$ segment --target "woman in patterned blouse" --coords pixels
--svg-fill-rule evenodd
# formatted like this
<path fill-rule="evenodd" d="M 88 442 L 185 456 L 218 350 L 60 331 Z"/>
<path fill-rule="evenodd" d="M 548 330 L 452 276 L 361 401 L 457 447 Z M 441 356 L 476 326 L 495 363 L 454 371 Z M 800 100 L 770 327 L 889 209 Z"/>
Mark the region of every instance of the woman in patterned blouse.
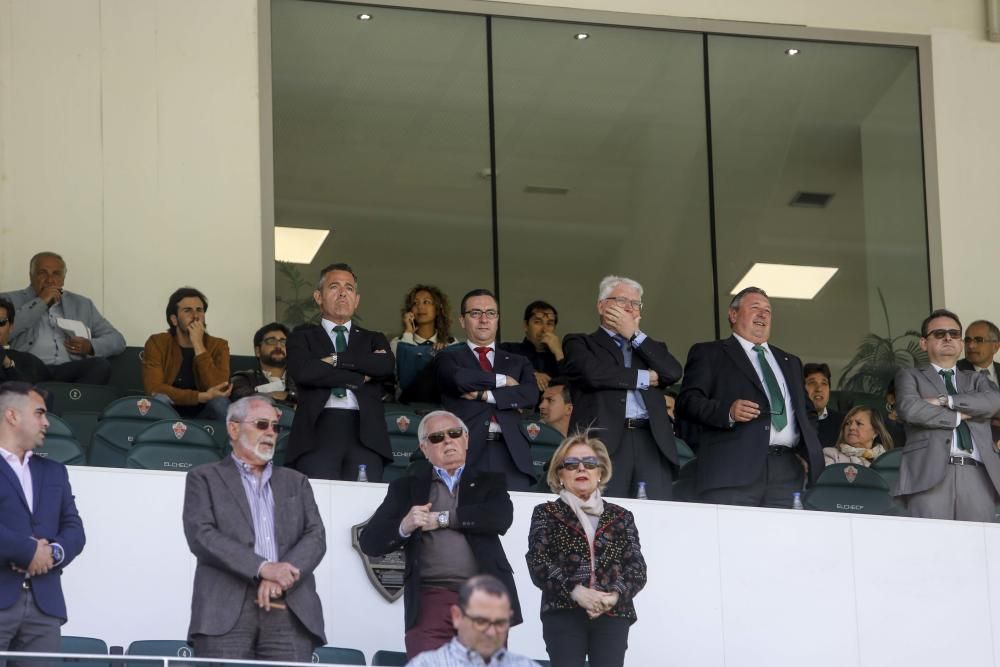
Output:
<path fill-rule="evenodd" d="M 544 640 L 552 667 L 582 667 L 587 659 L 592 667 L 615 667 L 623 665 L 629 629 L 636 619 L 633 598 L 646 584 L 646 568 L 633 515 L 623 507 L 603 501 L 600 493 L 612 475 L 612 464 L 604 443 L 584 435 L 573 435 L 564 440 L 553 456 L 547 478 L 551 490 L 560 495 L 557 500 L 536 506 L 533 513 L 526 558 L 533 583 L 542 590 L 541 616 Z"/>

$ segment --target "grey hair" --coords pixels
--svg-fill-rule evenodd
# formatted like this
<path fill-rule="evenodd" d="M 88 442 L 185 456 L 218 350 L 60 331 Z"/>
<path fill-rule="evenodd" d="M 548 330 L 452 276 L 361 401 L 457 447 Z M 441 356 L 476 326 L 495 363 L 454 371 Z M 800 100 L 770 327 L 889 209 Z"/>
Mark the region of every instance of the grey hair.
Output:
<path fill-rule="evenodd" d="M 66 272 L 66 263 L 63 257 L 57 253 L 50 251 L 41 251 L 32 256 L 29 262 L 29 271 L 32 275 L 35 270 L 37 261 L 45 257 L 53 257 L 59 260 L 62 265 L 63 271 Z"/>
<path fill-rule="evenodd" d="M 643 293 L 643 288 L 641 284 L 634 280 L 626 277 L 610 275 L 603 278 L 600 282 L 598 300 L 602 300 L 607 298 L 613 289 L 619 285 L 624 285 L 637 291 L 641 301 Z"/>
<path fill-rule="evenodd" d="M 751 294 L 758 294 L 769 299 L 768 295 L 763 289 L 753 286 L 749 286 L 737 293 L 732 299 L 729 305 L 730 309 L 734 310 L 738 309 L 744 296 Z"/>
<path fill-rule="evenodd" d="M 985 325 L 988 329 L 993 342 L 1000 342 L 1000 329 L 998 329 L 997 325 L 990 321 L 986 320 L 977 320 L 972 322 L 968 325 L 967 329 L 979 324 Z"/>
<path fill-rule="evenodd" d="M 270 397 L 263 395 L 251 395 L 240 399 L 230 404 L 227 411 L 226 418 L 226 422 L 240 422 L 244 421 L 251 408 L 254 403 L 262 403 L 276 409 L 274 402 Z"/>
<path fill-rule="evenodd" d="M 453 413 L 445 410 L 435 410 L 425 415 L 421 420 L 418 426 L 418 441 L 425 444 L 427 433 L 427 423 L 432 419 L 440 417 L 449 417 L 458 422 L 458 423 L 466 434 L 470 432 L 463 420 Z"/>

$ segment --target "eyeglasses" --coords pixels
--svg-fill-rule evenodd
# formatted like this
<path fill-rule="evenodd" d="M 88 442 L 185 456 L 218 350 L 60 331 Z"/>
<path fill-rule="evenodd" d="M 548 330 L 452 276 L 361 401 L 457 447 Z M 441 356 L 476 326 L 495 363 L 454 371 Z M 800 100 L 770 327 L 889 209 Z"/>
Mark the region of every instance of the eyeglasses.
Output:
<path fill-rule="evenodd" d="M 462 615 L 470 621 L 477 631 L 483 632 L 491 627 L 498 632 L 507 630 L 511 622 L 511 618 L 493 620 L 469 615 L 464 608 L 459 607 Z"/>
<path fill-rule="evenodd" d="M 493 320 L 498 318 L 499 314 L 497 310 L 493 309 L 485 310 L 473 309 L 464 312 L 463 315 L 466 315 L 474 319 L 480 319 L 484 317 L 488 320 Z"/>
<path fill-rule="evenodd" d="M 455 427 L 449 429 L 428 434 L 425 439 L 433 444 L 440 444 L 445 440 L 446 436 L 452 439 L 457 439 L 461 437 L 465 434 L 465 430 L 460 427 Z"/>
<path fill-rule="evenodd" d="M 275 421 L 271 421 L 266 419 L 259 419 L 255 420 L 238 421 L 234 423 L 250 424 L 260 431 L 265 431 L 269 428 L 273 429 L 276 434 L 282 432 L 286 427 Z"/>
<path fill-rule="evenodd" d="M 287 346 L 287 338 L 267 337 L 262 340 L 262 343 L 273 346 L 280 346 L 284 347 Z"/>
<path fill-rule="evenodd" d="M 947 337 L 957 340 L 961 340 L 962 336 L 962 332 L 957 329 L 937 329 L 927 332 L 924 338 L 934 337 L 937 340 L 941 340 Z"/>
<path fill-rule="evenodd" d="M 981 336 L 973 336 L 975 337 L 966 336 L 964 339 L 964 343 L 967 345 L 974 342 L 977 344 L 990 343 L 994 343 L 998 342 L 996 339 L 985 338 Z"/>
<path fill-rule="evenodd" d="M 604 301 L 613 301 L 618 306 L 622 308 L 628 308 L 630 307 L 634 310 L 641 311 L 643 307 L 643 303 L 640 301 L 628 299 L 624 297 L 607 297 Z"/>
<path fill-rule="evenodd" d="M 886 402 L 885 407 L 886 411 L 889 412 L 893 412 L 897 409 L 895 403 L 890 402 Z"/>
<path fill-rule="evenodd" d="M 10 319 L 8 318 L 4 318 L 6 319 L 0 319 L 0 326 L 5 326 L 10 323 Z"/>
<path fill-rule="evenodd" d="M 565 458 L 560 467 L 560 468 L 566 470 L 576 470 L 582 464 L 586 470 L 593 470 L 601 466 L 599 461 L 596 457 L 590 456 L 580 458 L 572 457 Z"/>

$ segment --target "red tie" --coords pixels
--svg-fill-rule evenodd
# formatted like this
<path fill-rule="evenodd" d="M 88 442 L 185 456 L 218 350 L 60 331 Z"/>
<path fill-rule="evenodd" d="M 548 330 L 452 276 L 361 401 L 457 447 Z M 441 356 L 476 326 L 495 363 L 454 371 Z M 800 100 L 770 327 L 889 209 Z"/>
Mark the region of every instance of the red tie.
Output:
<path fill-rule="evenodd" d="M 479 362 L 482 370 L 489 372 L 493 372 L 493 367 L 487 356 L 491 349 L 487 347 L 476 347 L 475 350 L 479 357 Z"/>

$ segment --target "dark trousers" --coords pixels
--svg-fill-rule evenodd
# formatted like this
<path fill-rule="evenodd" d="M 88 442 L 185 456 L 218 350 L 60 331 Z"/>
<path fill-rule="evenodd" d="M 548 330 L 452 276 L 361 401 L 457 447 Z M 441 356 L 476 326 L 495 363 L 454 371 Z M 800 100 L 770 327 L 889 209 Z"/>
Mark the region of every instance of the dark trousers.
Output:
<path fill-rule="evenodd" d="M 60 645 L 60 620 L 45 614 L 36 606 L 32 592 L 28 589 L 20 592 L 14 604 L 6 609 L 0 610 L 0 651 L 52 653 L 58 652 Z M 26 659 L 13 659 L 6 662 L 9 667 L 46 667 L 56 664 L 56 661 L 38 661 Z"/>
<path fill-rule="evenodd" d="M 501 440 L 486 440 L 480 445 L 481 451 L 474 464 L 469 465 L 470 470 L 503 473 L 506 478 L 508 491 L 530 491 L 535 482 L 534 477 L 524 473 L 517 467 L 509 450 L 509 446 L 500 434 Z M 470 441 L 470 450 L 472 449 Z"/>
<path fill-rule="evenodd" d="M 192 641 L 195 657 L 302 662 L 311 662 L 314 647 L 317 642 L 290 610 L 272 607 L 269 612 L 256 605 L 257 586 L 249 584 L 236 625 L 225 634 L 216 636 L 194 635 Z"/>
<path fill-rule="evenodd" d="M 58 382 L 105 385 L 109 382 L 111 375 L 111 366 L 109 361 L 102 357 L 89 357 L 84 359 L 71 361 L 63 364 L 47 366 L 50 376 L 50 380 Z"/>
<path fill-rule="evenodd" d="M 360 414 L 358 410 L 335 409 L 324 409 L 321 414 L 317 423 L 316 446 L 296 459 L 292 467 L 310 478 L 347 481 L 357 481 L 360 464 L 366 465 L 368 482 L 382 482 L 384 461 L 380 455 L 363 445 L 360 438 Z"/>
<path fill-rule="evenodd" d="M 543 636 L 551 667 L 583 667 L 588 660 L 590 667 L 622 667 L 628 644 L 628 636 L 631 622 L 627 619 L 613 617 L 606 614 L 591 620 L 582 608 L 570 610 L 559 610 L 542 613 Z"/>
<path fill-rule="evenodd" d="M 645 482 L 647 497 L 653 500 L 672 500 L 673 467 L 661 452 L 650 429 L 642 428 L 624 430 L 621 442 L 612 455 L 613 475 L 603 495 L 609 497 L 636 498 L 639 481 Z"/>
<path fill-rule="evenodd" d="M 763 473 L 757 480 L 746 486 L 711 489 L 701 493 L 699 500 L 704 503 L 783 508 L 792 508 L 793 493 L 802 491 L 805 473 L 802 462 L 792 449 L 784 448 L 770 447 Z"/>
<path fill-rule="evenodd" d="M 421 591 L 419 601 L 420 606 L 416 624 L 405 632 L 405 647 L 408 661 L 423 652 L 436 649 L 451 641 L 456 632 L 451 619 L 451 607 L 458 604 L 458 592 L 444 588 L 427 587 Z"/>

